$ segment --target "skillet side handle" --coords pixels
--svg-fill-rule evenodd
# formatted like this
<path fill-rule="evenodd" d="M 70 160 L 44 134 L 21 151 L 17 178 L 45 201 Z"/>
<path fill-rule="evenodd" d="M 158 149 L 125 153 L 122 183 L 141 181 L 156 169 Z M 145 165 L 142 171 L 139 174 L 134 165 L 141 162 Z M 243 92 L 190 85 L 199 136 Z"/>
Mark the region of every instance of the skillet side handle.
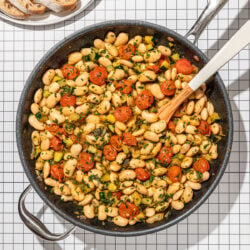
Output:
<path fill-rule="evenodd" d="M 28 194 L 31 190 L 31 185 L 29 185 L 23 192 L 20 197 L 19 199 L 18 206 L 19 215 L 26 226 L 34 233 L 41 238 L 45 240 L 52 241 L 56 241 L 65 239 L 68 236 L 74 231 L 76 227 L 74 225 L 72 228 L 65 232 L 61 234 L 55 234 L 50 232 L 40 220 L 33 215 L 28 211 L 27 210 L 25 206 L 25 199 Z"/>
<path fill-rule="evenodd" d="M 222 8 L 228 1 L 229 0 L 208 0 L 208 3 L 206 7 L 201 14 L 198 19 L 192 27 L 187 33 L 185 36 L 187 38 L 192 35 L 193 37 L 194 35 L 194 39 L 193 43 L 196 43 L 198 40 L 201 34 L 213 18 Z"/>

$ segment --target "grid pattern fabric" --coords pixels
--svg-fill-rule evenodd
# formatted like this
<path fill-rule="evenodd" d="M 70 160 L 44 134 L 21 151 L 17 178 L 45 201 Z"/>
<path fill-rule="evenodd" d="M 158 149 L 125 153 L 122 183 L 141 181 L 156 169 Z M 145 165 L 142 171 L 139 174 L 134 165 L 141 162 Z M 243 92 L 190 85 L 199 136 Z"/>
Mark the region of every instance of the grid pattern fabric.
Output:
<path fill-rule="evenodd" d="M 168 249 L 175 250 L 194 249 L 245 250 L 250 249 L 250 187 L 249 183 L 250 173 L 249 163 L 250 131 L 250 94 L 249 85 L 250 51 L 248 46 L 243 50 L 219 71 L 226 85 L 233 111 L 234 121 L 234 141 L 229 164 L 219 185 L 207 201 L 194 213 L 178 224 L 166 230 L 144 236 L 127 238 L 103 236 L 79 229 L 65 240 L 57 243 L 52 243 L 41 240 L 29 231 L 19 218 L 17 208 L 17 204 L 20 194 L 29 183 L 23 171 L 18 154 L 15 140 L 15 119 L 20 95 L 26 80 L 32 69 L 46 51 L 57 42 L 81 28 L 91 24 L 107 20 L 120 19 L 132 19 L 145 20 L 165 26 L 184 35 L 192 25 L 206 5 L 206 0 L 97 0 L 88 9 L 73 19 L 62 23 L 45 27 L 27 27 L 20 25 L 16 25 L 0 20 L 0 249 L 6 250 L 13 249 L 23 250 L 36 249 L 75 249 L 100 249 L 159 250 Z M 230 0 L 209 25 L 199 40 L 198 45 L 210 58 L 214 55 L 246 20 L 250 18 L 250 3 L 246 0 Z M 27 208 L 39 218 L 54 232 L 63 232 L 69 225 L 47 208 L 37 194 L 33 192 L 27 197 Z"/>

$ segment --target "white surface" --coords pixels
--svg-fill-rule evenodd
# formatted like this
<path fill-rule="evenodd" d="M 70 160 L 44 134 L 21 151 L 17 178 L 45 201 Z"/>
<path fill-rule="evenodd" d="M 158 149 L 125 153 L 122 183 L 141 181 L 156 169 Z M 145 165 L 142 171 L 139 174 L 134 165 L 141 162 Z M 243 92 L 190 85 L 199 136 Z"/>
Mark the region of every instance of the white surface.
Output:
<path fill-rule="evenodd" d="M 250 20 L 248 20 L 233 36 L 213 57 L 199 72 L 190 82 L 189 85 L 193 91 L 197 90 L 198 88 L 212 76 L 223 66 L 232 58 L 236 55 L 244 48 L 250 43 Z"/>
<path fill-rule="evenodd" d="M 17 212 L 17 203 L 19 195 L 28 183 L 19 160 L 15 140 L 15 117 L 19 98 L 25 82 L 33 67 L 47 50 L 64 37 L 85 26 L 101 21 L 115 19 L 134 19 L 143 20 L 164 25 L 184 35 L 195 20 L 206 4 L 207 0 L 105 0 L 95 2 L 95 8 L 88 9 L 78 16 L 63 23 L 46 27 L 25 27 L 0 21 L 0 250 L 32 250 L 48 249 L 55 250 L 63 249 L 78 250 L 86 249 L 129 250 L 185 250 L 246 250 L 250 249 L 250 217 L 249 152 L 250 129 L 249 124 L 250 114 L 249 110 L 250 102 L 249 80 L 250 54 L 249 47 L 243 50 L 219 71 L 226 85 L 230 98 L 233 111 L 235 132 L 230 162 L 219 185 L 207 201 L 193 214 L 179 224 L 155 234 L 145 236 L 126 238 L 116 237 L 107 237 L 79 229 L 73 235 L 61 242 L 55 243 L 50 243 L 42 241 L 32 234 L 22 223 Z M 250 6 L 247 0 L 231 0 L 210 24 L 199 40 L 198 45 L 211 58 L 250 16 Z M 62 232 L 64 228 L 64 222 L 43 206 L 43 201 L 33 192 L 28 198 L 28 208 L 42 219 L 53 232 Z M 44 217 L 40 214 L 45 212 Z"/>
<path fill-rule="evenodd" d="M 90 5 L 94 0 L 79 0 L 76 5 L 76 8 L 72 10 L 69 10 L 58 13 L 48 10 L 43 14 L 39 15 L 32 15 L 26 19 L 22 20 L 15 19 L 11 17 L 6 15 L 2 12 L 0 10 L 0 18 L 18 24 L 26 25 L 31 26 L 38 26 L 54 24 L 59 23 L 72 18 L 80 13 Z"/>

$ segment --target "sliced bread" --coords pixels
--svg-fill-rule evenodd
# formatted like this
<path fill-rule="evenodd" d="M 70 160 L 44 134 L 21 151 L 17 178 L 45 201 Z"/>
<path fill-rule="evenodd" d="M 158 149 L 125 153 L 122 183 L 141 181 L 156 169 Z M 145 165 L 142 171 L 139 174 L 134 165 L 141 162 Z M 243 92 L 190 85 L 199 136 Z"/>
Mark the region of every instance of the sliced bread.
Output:
<path fill-rule="evenodd" d="M 7 15 L 13 18 L 18 19 L 24 19 L 28 16 L 26 14 L 22 12 L 6 0 L 0 0 L 0 11 L 1 11 Z"/>
<path fill-rule="evenodd" d="M 35 0 L 36 3 L 39 3 L 44 5 L 49 9 L 50 9 L 55 12 L 61 12 L 67 10 L 73 9 L 75 6 L 77 2 L 77 0 Z"/>
<path fill-rule="evenodd" d="M 9 2 L 15 6 L 17 8 L 23 12 L 27 14 L 37 15 L 42 14 L 45 12 L 46 8 L 45 6 L 39 3 L 36 3 L 32 0 L 9 0 Z"/>

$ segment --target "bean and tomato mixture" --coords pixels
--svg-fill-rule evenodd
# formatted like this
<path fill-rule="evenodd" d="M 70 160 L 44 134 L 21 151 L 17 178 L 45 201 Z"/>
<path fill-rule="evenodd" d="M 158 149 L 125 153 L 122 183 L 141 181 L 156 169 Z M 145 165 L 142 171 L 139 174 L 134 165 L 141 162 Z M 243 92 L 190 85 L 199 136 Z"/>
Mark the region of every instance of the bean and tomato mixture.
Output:
<path fill-rule="evenodd" d="M 34 129 L 32 136 L 33 150 L 30 157 L 36 161 L 35 166 L 37 173 L 47 186 L 65 202 L 73 201 L 82 207 L 80 215 L 89 219 L 97 218 L 102 221 L 110 221 L 122 227 L 140 222 L 151 223 L 163 220 L 169 209 L 181 210 L 193 197 L 195 191 L 202 188 L 201 183 L 209 179 L 212 160 L 218 158 L 217 145 L 223 135 L 221 126 L 218 122 L 220 118 L 206 95 L 206 88 L 205 84 L 194 93 L 176 112 L 168 124 L 163 120 L 159 120 L 158 110 L 185 87 L 198 71 L 197 67 L 181 55 L 175 52 L 175 43 L 171 39 L 164 45 L 159 45 L 153 36 L 136 36 L 131 38 L 125 33 L 115 34 L 109 31 L 104 40 L 96 39 L 92 48 L 84 48 L 79 52 L 73 52 L 68 57 L 68 61 L 59 69 L 47 69 L 42 78 L 44 86 L 36 91 L 29 118 L 29 123 Z"/>

